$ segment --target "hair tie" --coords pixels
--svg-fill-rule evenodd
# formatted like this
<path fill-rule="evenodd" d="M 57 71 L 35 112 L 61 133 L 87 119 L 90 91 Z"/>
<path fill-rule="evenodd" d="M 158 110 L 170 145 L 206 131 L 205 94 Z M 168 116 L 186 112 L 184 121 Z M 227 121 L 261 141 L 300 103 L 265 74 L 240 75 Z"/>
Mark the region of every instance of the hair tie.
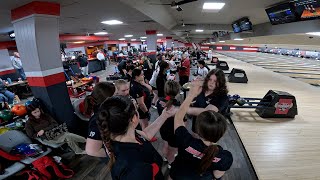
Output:
<path fill-rule="evenodd" d="M 210 141 L 210 145 L 219 145 L 217 143 L 211 142 Z"/>
<path fill-rule="evenodd" d="M 170 101 L 171 99 L 171 97 L 170 96 L 166 96 L 165 99 L 165 100 Z"/>

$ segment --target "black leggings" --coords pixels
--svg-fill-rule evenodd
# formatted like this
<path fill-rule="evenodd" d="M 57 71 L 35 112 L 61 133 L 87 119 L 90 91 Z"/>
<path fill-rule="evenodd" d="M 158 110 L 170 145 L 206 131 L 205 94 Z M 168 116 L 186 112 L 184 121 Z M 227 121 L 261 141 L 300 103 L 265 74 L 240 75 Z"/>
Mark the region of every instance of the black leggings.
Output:
<path fill-rule="evenodd" d="M 182 86 L 186 83 L 190 82 L 189 81 L 189 76 L 179 76 L 179 84 Z"/>

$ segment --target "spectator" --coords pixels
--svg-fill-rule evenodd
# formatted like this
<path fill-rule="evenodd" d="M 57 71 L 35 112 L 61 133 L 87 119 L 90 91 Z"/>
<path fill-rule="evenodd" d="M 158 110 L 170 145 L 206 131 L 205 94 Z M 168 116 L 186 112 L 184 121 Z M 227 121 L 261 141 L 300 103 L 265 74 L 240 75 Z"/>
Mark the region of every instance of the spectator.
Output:
<path fill-rule="evenodd" d="M 24 70 L 22 66 L 22 64 L 19 53 L 18 52 L 14 52 L 13 57 L 11 60 L 12 60 L 12 64 L 15 70 L 16 69 L 18 71 L 19 75 L 22 80 L 26 80 L 26 76 L 24 72 Z"/>
<path fill-rule="evenodd" d="M 86 76 L 88 75 L 88 62 L 87 57 L 82 53 L 84 52 L 80 51 L 77 58 L 77 62 L 79 63 L 80 68 L 83 75 Z"/>

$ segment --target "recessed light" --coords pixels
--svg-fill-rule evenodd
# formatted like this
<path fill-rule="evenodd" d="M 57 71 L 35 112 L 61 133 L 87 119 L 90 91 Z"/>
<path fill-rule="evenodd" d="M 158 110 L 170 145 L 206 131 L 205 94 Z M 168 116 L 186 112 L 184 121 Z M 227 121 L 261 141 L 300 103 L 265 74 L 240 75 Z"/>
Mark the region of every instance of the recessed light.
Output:
<path fill-rule="evenodd" d="M 205 30 L 200 29 L 196 29 L 195 32 L 203 32 Z"/>
<path fill-rule="evenodd" d="M 75 42 L 72 43 L 79 44 L 84 43 L 86 41 L 77 41 Z"/>
<path fill-rule="evenodd" d="M 133 35 L 126 35 L 123 37 L 133 37 Z"/>
<path fill-rule="evenodd" d="M 320 32 L 307 32 L 309 33 L 305 33 L 308 35 L 320 36 Z"/>
<path fill-rule="evenodd" d="M 215 10 L 219 10 L 223 8 L 225 4 L 226 3 L 204 3 L 203 5 L 203 9 Z"/>
<path fill-rule="evenodd" d="M 94 33 L 94 35 L 107 35 L 109 33 L 105 32 L 98 32 Z"/>
<path fill-rule="evenodd" d="M 142 39 L 146 39 L 148 37 L 139 37 Z"/>
<path fill-rule="evenodd" d="M 142 40 L 140 41 L 145 42 L 147 40 Z"/>
<path fill-rule="evenodd" d="M 236 38 L 233 40 L 237 41 L 241 41 L 245 39 L 237 38 Z"/>
<path fill-rule="evenodd" d="M 157 36 L 163 36 L 163 34 L 157 34 Z"/>
<path fill-rule="evenodd" d="M 131 39 L 131 41 L 136 41 L 136 39 Z"/>
<path fill-rule="evenodd" d="M 117 40 L 123 41 L 121 40 L 125 40 L 125 38 L 121 38 Z"/>
<path fill-rule="evenodd" d="M 110 20 L 106 21 L 102 21 L 101 23 L 109 25 L 116 25 L 123 24 L 123 22 L 116 20 Z"/>
<path fill-rule="evenodd" d="M 220 41 L 218 42 L 224 43 L 226 41 Z"/>

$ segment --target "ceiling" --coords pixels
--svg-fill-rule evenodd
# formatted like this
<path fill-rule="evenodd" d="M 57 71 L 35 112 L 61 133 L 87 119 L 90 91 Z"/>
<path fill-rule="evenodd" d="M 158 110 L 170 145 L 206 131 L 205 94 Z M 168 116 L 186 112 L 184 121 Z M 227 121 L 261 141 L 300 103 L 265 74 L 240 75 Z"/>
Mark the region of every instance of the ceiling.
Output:
<path fill-rule="evenodd" d="M 70 33 L 71 34 L 84 35 L 91 33 L 102 31 L 104 28 L 109 34 L 109 39 L 114 40 L 124 37 L 125 33 L 134 35 L 131 39 L 137 39 L 145 34 L 145 30 L 156 30 L 166 36 L 171 36 L 175 39 L 187 39 L 193 42 L 200 42 L 212 37 L 212 33 L 218 31 L 225 31 L 232 33 L 231 23 L 236 20 L 248 16 L 254 25 L 258 25 L 269 21 L 265 11 L 265 7 L 284 1 L 281 0 L 200 0 L 186 4 L 180 6 L 184 10 L 179 12 L 169 6 L 159 5 L 152 5 L 149 3 L 171 3 L 171 0 L 74 0 L 41 0 L 39 1 L 59 2 L 61 5 L 60 30 L 60 34 Z M 226 41 L 226 43 L 243 44 L 306 44 L 315 45 L 320 44 L 319 38 L 309 39 L 308 36 L 292 34 L 290 35 L 253 37 L 247 38 L 243 41 Z M 32 1 L 33 0 L 0 0 L 0 42 L 10 40 L 7 33 L 13 29 L 11 22 L 10 14 L 11 10 Z M 202 4 L 207 1 L 212 2 L 226 2 L 225 7 L 217 13 L 202 12 Z M 110 26 L 99 23 L 100 21 L 114 19 L 124 21 L 123 25 Z M 195 32 L 195 29 L 204 29 L 204 32 Z M 185 26 L 181 25 L 185 22 Z"/>
<path fill-rule="evenodd" d="M 102 31 L 104 28 L 109 34 L 110 39 L 115 40 L 122 38 L 127 34 L 132 34 L 135 39 L 145 35 L 145 30 L 154 30 L 167 36 L 171 35 L 170 31 L 169 31 L 161 25 L 153 21 L 149 22 L 140 22 L 142 21 L 153 20 L 137 10 L 117 0 L 110 1 L 98 0 L 46 0 L 44 1 L 59 2 L 61 5 L 60 30 L 60 34 L 68 33 L 73 34 L 84 35 L 87 33 L 92 33 Z M 10 40 L 6 34 L 13 29 L 10 16 L 10 10 L 18 7 L 32 1 L 33 0 L 0 0 L 0 41 Z M 104 20 L 110 20 L 112 19 L 116 19 L 125 23 L 122 25 L 109 26 L 99 23 Z"/>

